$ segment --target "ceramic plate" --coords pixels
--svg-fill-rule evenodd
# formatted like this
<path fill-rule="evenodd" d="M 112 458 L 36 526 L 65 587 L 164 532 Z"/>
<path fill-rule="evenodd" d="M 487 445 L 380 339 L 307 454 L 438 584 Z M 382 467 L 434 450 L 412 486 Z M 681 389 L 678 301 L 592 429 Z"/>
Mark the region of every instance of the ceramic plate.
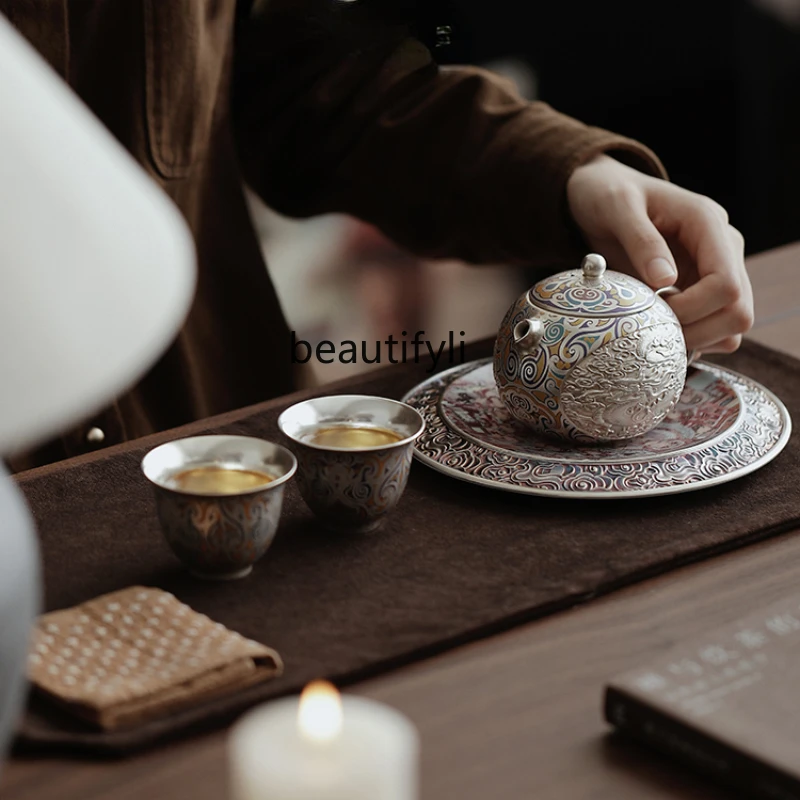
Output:
<path fill-rule="evenodd" d="M 460 479 L 509 491 L 547 496 L 610 499 L 677 493 L 704 488 L 739 478 L 765 465 L 781 452 L 791 433 L 791 419 L 783 403 L 760 384 L 733 371 L 700 362 L 690 368 L 685 389 L 676 408 L 655 430 L 631 440 L 597 445 L 577 445 L 544 438 L 527 430 L 509 416 L 496 391 L 490 358 L 455 367 L 423 382 L 403 398 L 424 416 L 427 428 L 415 445 L 415 456 L 430 467 Z"/>

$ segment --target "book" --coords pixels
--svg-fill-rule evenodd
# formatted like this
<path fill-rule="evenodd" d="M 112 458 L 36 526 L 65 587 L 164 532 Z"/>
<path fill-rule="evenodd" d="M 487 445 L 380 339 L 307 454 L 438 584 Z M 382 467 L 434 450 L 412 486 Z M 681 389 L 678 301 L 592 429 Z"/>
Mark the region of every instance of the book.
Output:
<path fill-rule="evenodd" d="M 736 622 L 674 647 L 653 663 L 616 677 L 605 688 L 604 717 L 619 731 L 748 796 L 770 800 L 800 800 L 800 594 L 758 611 Z"/>

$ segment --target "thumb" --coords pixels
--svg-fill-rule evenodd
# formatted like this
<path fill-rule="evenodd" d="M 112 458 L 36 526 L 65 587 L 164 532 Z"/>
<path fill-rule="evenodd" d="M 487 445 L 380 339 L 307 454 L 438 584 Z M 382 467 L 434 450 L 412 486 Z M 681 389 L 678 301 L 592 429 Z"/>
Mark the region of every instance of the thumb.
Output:
<path fill-rule="evenodd" d="M 644 281 L 653 288 L 660 288 L 672 285 L 678 277 L 678 273 L 673 256 L 664 238 L 644 211 L 629 209 L 625 219 L 617 232 L 617 237 L 634 269 Z"/>

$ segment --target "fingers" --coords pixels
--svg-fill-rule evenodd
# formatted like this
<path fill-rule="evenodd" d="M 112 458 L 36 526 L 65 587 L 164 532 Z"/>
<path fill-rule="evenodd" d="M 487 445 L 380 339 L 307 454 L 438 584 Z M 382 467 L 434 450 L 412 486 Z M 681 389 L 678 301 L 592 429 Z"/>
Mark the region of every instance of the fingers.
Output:
<path fill-rule="evenodd" d="M 671 301 L 671 305 L 682 323 L 688 347 L 711 352 L 732 352 L 740 346 L 742 335 L 753 326 L 753 302 L 752 289 L 744 264 L 744 239 L 737 230 L 728 225 L 725 232 L 736 255 L 734 269 L 710 273 Z"/>
<path fill-rule="evenodd" d="M 731 352 L 737 348 L 741 342 L 741 335 L 751 327 L 753 317 L 744 304 L 736 304 L 732 307 L 723 309 L 708 317 L 692 324 L 684 326 L 684 337 L 688 348 L 710 352 Z"/>
<path fill-rule="evenodd" d="M 678 279 L 676 265 L 680 263 L 682 292 L 668 301 L 682 324 L 689 348 L 711 352 L 729 352 L 739 346 L 742 336 L 753 323 L 753 297 L 744 262 L 744 243 L 741 234 L 729 225 L 726 211 L 714 201 L 663 181 L 644 176 L 612 160 L 608 159 L 586 165 L 575 172 L 569 186 L 570 209 L 576 222 L 590 243 L 599 243 L 605 248 L 597 250 L 614 256 L 615 268 L 633 272 L 655 289 L 675 284 Z"/>
<path fill-rule="evenodd" d="M 634 269 L 648 285 L 654 288 L 662 288 L 674 284 L 678 274 L 673 256 L 664 238 L 649 217 L 644 197 L 640 191 L 622 188 L 609 196 L 609 224 L 623 248 L 628 260 Z"/>
<path fill-rule="evenodd" d="M 704 352 L 713 353 L 731 353 L 736 351 L 740 346 L 743 338 L 740 334 L 736 336 L 728 337 L 712 345 L 708 346 Z"/>
<path fill-rule="evenodd" d="M 681 240 L 693 259 L 700 279 L 681 293 L 671 304 L 674 310 L 684 325 L 690 325 L 722 309 L 740 303 L 752 310 L 752 293 L 744 262 L 744 239 L 737 230 L 712 213 L 706 212 L 702 215 L 694 217 L 683 226 Z"/>
<path fill-rule="evenodd" d="M 742 297 L 742 287 L 738 276 L 714 273 L 701 279 L 696 283 L 686 289 L 681 294 L 670 298 L 670 304 L 681 322 L 685 326 L 689 326 L 701 321 L 722 310 L 739 302 Z"/>
<path fill-rule="evenodd" d="M 673 200 L 672 218 L 678 221 L 678 238 L 692 259 L 699 279 L 680 294 L 670 299 L 670 304 L 684 327 L 684 333 L 688 347 L 709 352 L 733 352 L 741 343 L 741 336 L 751 328 L 753 323 L 753 304 L 752 289 L 744 264 L 744 240 L 741 234 L 727 222 L 727 214 L 716 204 L 706 198 L 682 191 Z"/>

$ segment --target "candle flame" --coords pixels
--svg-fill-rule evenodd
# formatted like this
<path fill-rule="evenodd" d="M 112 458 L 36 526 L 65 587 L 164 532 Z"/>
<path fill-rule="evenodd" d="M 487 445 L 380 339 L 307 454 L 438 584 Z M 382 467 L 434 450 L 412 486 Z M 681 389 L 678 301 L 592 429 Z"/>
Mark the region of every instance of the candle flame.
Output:
<path fill-rule="evenodd" d="M 341 698 L 335 687 L 326 681 L 314 681 L 305 688 L 301 695 L 298 713 L 298 725 L 301 735 L 314 742 L 329 742 L 337 738 L 341 731 L 343 722 Z"/>

